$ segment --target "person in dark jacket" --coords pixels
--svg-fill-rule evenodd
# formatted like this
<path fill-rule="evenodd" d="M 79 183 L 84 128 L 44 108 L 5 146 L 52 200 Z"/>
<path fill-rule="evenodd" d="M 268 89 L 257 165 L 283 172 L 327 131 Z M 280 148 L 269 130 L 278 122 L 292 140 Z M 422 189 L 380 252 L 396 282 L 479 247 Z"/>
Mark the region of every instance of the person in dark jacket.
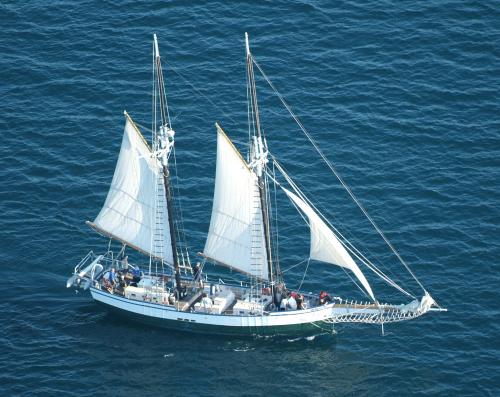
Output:
<path fill-rule="evenodd" d="M 320 305 L 323 305 L 327 303 L 332 301 L 332 299 L 330 295 L 325 291 L 321 291 L 319 297 L 319 301 Z"/>

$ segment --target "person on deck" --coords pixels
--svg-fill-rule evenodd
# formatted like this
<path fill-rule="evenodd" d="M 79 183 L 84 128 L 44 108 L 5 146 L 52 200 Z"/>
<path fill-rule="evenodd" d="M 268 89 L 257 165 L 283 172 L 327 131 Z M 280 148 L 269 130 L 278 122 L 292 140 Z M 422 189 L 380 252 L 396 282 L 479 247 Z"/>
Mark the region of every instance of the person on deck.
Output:
<path fill-rule="evenodd" d="M 330 295 L 325 291 L 321 291 L 319 297 L 319 304 L 322 305 L 323 305 L 327 303 L 332 301 L 332 299 Z"/>
<path fill-rule="evenodd" d="M 131 285 L 137 287 L 137 283 L 141 280 L 141 271 L 138 269 L 132 268 L 131 275 L 132 273 L 132 280 Z"/>
<path fill-rule="evenodd" d="M 280 305 L 279 310 L 281 311 L 285 311 L 287 306 L 288 298 L 287 300 L 286 293 L 281 300 L 280 303 Z"/>
<path fill-rule="evenodd" d="M 117 281 L 117 277 L 116 272 L 114 266 L 109 273 L 108 280 L 111 285 L 112 286 L 114 287 L 115 286 Z"/>
<path fill-rule="evenodd" d="M 109 293 L 113 293 L 113 289 L 111 285 L 107 279 L 103 277 L 102 281 L 102 285 L 104 289 L 108 291 Z"/>
<path fill-rule="evenodd" d="M 198 284 L 199 284 L 200 288 L 203 288 L 202 273 L 201 265 L 198 261 L 193 270 L 193 278 L 195 285 Z"/>
<path fill-rule="evenodd" d="M 287 304 L 287 309 L 292 310 L 297 310 L 297 303 L 296 299 L 297 295 L 294 291 L 288 299 Z"/>
<path fill-rule="evenodd" d="M 198 280 L 201 275 L 201 267 L 199 262 L 197 262 L 193 270 L 193 278 L 195 281 L 199 281 Z"/>
<path fill-rule="evenodd" d="M 211 298 L 205 293 L 203 293 L 203 296 L 201 301 L 201 305 L 205 308 L 207 309 L 212 307 L 213 306 L 213 302 Z"/>
<path fill-rule="evenodd" d="M 128 260 L 128 256 L 125 256 L 122 260 L 122 268 L 126 270 L 128 270 L 128 265 L 129 267 Z"/>
<path fill-rule="evenodd" d="M 304 298 L 303 294 L 298 294 L 296 298 L 297 308 L 299 310 L 303 310 L 307 307 L 305 307 Z"/>

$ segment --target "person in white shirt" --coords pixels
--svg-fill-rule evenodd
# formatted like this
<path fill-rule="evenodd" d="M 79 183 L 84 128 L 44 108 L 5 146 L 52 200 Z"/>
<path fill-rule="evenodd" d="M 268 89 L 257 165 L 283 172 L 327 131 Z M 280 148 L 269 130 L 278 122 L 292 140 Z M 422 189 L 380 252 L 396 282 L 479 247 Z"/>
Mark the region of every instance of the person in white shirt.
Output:
<path fill-rule="evenodd" d="M 205 293 L 204 293 L 201 301 L 201 305 L 205 308 L 210 308 L 213 306 L 213 302 L 211 298 Z"/>
<path fill-rule="evenodd" d="M 283 311 L 285 311 L 287 306 L 287 301 L 288 301 L 286 297 L 283 297 L 281 300 L 280 306 L 280 310 Z"/>
<path fill-rule="evenodd" d="M 297 303 L 294 297 L 292 296 L 291 295 L 288 299 L 287 304 L 287 308 L 290 310 L 297 310 Z"/>

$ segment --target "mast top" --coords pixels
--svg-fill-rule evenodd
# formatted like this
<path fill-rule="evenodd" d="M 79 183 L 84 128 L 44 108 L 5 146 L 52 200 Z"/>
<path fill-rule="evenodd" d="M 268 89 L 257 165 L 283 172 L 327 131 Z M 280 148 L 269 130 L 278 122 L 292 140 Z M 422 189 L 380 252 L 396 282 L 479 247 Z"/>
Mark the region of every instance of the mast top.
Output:
<path fill-rule="evenodd" d="M 248 34 L 249 33 L 245 32 L 245 40 L 246 50 L 246 54 L 247 56 L 250 55 L 249 41 Z"/>
<path fill-rule="evenodd" d="M 156 34 L 153 34 L 154 40 L 155 53 L 155 57 L 159 57 L 160 56 L 159 51 L 158 43 Z"/>

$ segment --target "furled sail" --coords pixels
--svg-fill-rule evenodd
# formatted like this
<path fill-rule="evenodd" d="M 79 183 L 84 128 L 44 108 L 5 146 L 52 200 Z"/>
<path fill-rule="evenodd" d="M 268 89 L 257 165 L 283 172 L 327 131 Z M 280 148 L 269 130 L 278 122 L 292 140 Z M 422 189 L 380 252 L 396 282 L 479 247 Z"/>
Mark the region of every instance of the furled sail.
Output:
<path fill-rule="evenodd" d="M 217 153 L 216 174 L 213 206 L 210 226 L 204 252 L 205 256 L 221 264 L 262 279 L 268 279 L 268 270 L 261 208 L 257 177 L 225 134 L 217 124 Z"/>
<path fill-rule="evenodd" d="M 126 113 L 126 123 L 121 148 L 115 170 L 114 176 L 104 205 L 94 222 L 89 224 L 98 231 L 118 240 L 141 252 L 163 260 L 172 265 L 173 259 L 166 205 L 161 165 L 128 115 Z M 157 217 L 158 212 L 162 212 L 161 217 Z M 157 207 L 164 210 L 157 211 Z"/>
<path fill-rule="evenodd" d="M 334 264 L 349 269 L 353 272 L 373 300 L 375 300 L 372 290 L 365 276 L 333 232 L 309 205 L 296 195 L 287 189 L 282 188 L 288 196 L 303 213 L 308 217 L 311 233 L 310 254 L 310 258 L 316 260 Z"/>

